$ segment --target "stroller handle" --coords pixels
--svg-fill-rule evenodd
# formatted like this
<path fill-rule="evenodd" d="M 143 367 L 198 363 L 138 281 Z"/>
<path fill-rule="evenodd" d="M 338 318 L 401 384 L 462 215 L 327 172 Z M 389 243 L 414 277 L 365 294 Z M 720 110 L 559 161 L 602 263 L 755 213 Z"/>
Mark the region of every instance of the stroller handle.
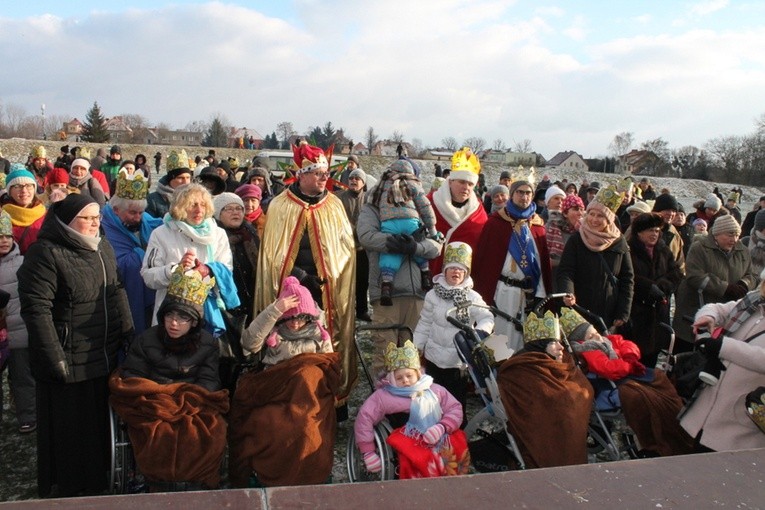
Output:
<path fill-rule="evenodd" d="M 486 309 L 490 311 L 496 316 L 501 317 L 509 322 L 522 327 L 522 322 L 518 319 L 497 308 L 498 307 L 483 304 L 469 303 L 466 305 L 468 306 Z M 464 324 L 457 320 L 453 315 L 459 307 L 455 306 L 446 310 L 445 317 L 448 322 L 458 328 L 464 331 L 468 331 L 472 329 L 471 327 Z"/>

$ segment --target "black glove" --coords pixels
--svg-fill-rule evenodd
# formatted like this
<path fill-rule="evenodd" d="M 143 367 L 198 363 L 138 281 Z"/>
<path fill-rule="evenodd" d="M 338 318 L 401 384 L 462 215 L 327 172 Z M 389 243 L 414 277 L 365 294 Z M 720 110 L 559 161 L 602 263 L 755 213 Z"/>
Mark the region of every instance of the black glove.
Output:
<path fill-rule="evenodd" d="M 666 297 L 665 293 L 660 289 L 658 285 L 652 283 L 649 293 L 650 298 L 655 301 L 663 301 Z"/>
<path fill-rule="evenodd" d="M 705 354 L 709 358 L 714 359 L 719 358 L 719 356 L 722 344 L 722 338 L 708 337 L 697 341 L 695 344 L 696 349 Z"/>
<path fill-rule="evenodd" d="M 390 235 L 386 240 L 386 248 L 389 253 L 398 253 L 406 255 L 414 255 L 417 247 L 417 243 L 411 235 L 403 234 L 398 234 L 394 235 Z"/>
<path fill-rule="evenodd" d="M 316 289 L 320 289 L 326 282 L 326 280 L 319 277 L 315 275 L 307 274 L 303 280 L 302 279 L 300 283 L 308 287 Z"/>
<path fill-rule="evenodd" d="M 418 229 L 413 232 L 412 235 L 415 241 L 419 242 L 424 241 L 427 235 L 427 229 L 425 225 L 421 225 Z"/>
<path fill-rule="evenodd" d="M 729 300 L 737 300 L 742 298 L 748 293 L 748 287 L 742 282 L 741 281 L 728 285 L 726 289 L 723 297 Z"/>

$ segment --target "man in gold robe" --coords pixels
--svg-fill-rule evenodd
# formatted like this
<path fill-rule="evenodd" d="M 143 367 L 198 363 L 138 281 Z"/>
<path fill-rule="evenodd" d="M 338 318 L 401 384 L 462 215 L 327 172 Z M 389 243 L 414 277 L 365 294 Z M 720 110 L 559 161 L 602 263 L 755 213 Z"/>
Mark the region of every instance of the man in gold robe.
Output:
<path fill-rule="evenodd" d="M 355 246 L 352 228 L 340 200 L 326 189 L 329 176 L 329 159 L 320 148 L 310 146 L 303 140 L 298 147 L 293 146 L 294 159 L 297 166 L 297 180 L 271 201 L 260 250 L 255 291 L 255 315 L 278 298 L 281 283 L 288 276 L 294 276 L 310 291 L 315 300 L 324 311 L 326 328 L 332 337 L 334 351 L 341 353 L 342 373 L 342 384 L 337 397 L 338 406 L 344 404 L 357 378 L 357 364 L 355 350 L 353 346 L 355 294 Z"/>

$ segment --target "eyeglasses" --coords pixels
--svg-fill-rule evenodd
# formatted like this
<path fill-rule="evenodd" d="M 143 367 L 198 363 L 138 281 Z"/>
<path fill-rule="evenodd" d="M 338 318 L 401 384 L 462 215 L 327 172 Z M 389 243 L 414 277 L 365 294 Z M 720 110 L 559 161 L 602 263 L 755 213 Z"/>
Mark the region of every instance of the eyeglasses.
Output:
<path fill-rule="evenodd" d="M 517 194 L 524 195 L 532 195 L 532 191 L 530 190 L 515 190 L 516 195 Z"/>
<path fill-rule="evenodd" d="M 10 187 L 19 190 L 29 190 L 36 189 L 37 185 L 35 184 L 29 183 L 25 183 L 27 184 L 16 184 Z"/>
<path fill-rule="evenodd" d="M 83 216 L 79 215 L 75 217 L 82 220 L 83 220 L 87 222 L 100 222 L 102 218 L 102 215 L 98 214 L 100 215 L 87 216 Z"/>
<path fill-rule="evenodd" d="M 329 178 L 330 173 L 328 172 L 307 172 L 312 175 L 313 175 L 319 179 L 324 179 Z"/>
<path fill-rule="evenodd" d="M 174 322 L 180 325 L 184 325 L 189 323 L 192 321 L 192 317 L 188 316 L 188 315 L 175 312 L 170 312 L 172 313 L 168 313 L 164 316 L 164 320 L 168 322 Z"/>
<path fill-rule="evenodd" d="M 650 228 L 645 230 L 646 232 L 656 234 L 660 234 L 662 230 L 661 228 Z"/>
<path fill-rule="evenodd" d="M 236 205 L 231 205 L 224 207 L 222 210 L 222 212 L 232 213 L 237 212 L 242 212 L 244 211 L 244 207 Z"/>

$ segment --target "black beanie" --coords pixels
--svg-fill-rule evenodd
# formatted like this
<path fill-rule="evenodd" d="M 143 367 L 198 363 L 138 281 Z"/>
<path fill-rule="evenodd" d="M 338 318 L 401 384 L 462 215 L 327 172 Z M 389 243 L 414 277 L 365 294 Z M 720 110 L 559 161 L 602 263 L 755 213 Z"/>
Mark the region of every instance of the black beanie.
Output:
<path fill-rule="evenodd" d="M 653 212 L 659 212 L 671 209 L 677 211 L 679 206 L 677 201 L 675 197 L 669 194 L 661 194 L 656 198 L 653 209 Z"/>
<path fill-rule="evenodd" d="M 216 164 L 216 168 L 222 168 L 229 174 L 231 173 L 231 169 L 229 161 L 225 160 L 221 160 Z"/>
<path fill-rule="evenodd" d="M 62 200 L 53 204 L 50 208 L 50 212 L 56 216 L 60 221 L 67 225 L 69 225 L 76 216 L 86 207 L 91 204 L 97 204 L 97 202 L 91 197 L 85 194 L 73 193 L 68 195 Z"/>
<path fill-rule="evenodd" d="M 643 213 L 636 217 L 630 224 L 632 234 L 636 234 L 644 230 L 663 227 L 663 220 L 661 216 L 655 213 Z"/>

